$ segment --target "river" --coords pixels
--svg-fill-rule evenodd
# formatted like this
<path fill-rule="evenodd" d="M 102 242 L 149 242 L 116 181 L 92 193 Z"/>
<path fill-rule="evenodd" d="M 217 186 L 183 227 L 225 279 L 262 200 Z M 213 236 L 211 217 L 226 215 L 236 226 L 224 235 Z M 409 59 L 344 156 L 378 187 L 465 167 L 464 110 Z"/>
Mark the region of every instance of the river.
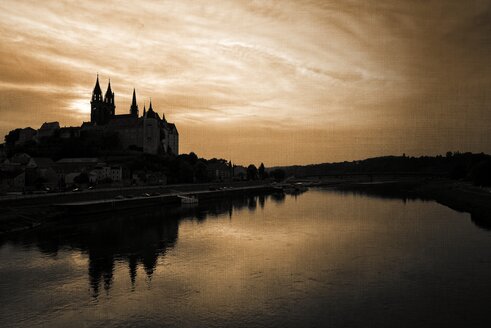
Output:
<path fill-rule="evenodd" d="M 67 223 L 5 237 L 0 242 L 0 327 L 323 327 L 435 327 L 440 326 L 485 327 L 491 323 L 488 312 L 491 301 L 491 231 L 473 222 L 469 214 L 457 212 L 434 202 L 383 198 L 319 189 L 312 189 L 300 195 L 276 195 L 232 198 L 179 209 L 154 208 L 94 217 L 71 218 Z"/>

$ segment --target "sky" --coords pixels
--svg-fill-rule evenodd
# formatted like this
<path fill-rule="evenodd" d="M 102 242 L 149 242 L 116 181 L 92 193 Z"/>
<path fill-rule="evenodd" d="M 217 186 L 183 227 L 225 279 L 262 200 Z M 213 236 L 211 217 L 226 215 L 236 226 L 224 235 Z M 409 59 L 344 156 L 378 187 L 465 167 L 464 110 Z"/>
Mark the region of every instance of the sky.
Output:
<path fill-rule="evenodd" d="M 491 152 L 491 1 L 371 0 L 306 0 L 114 1 L 53 1 L 1 0 L 0 5 L 0 136 L 17 127 L 39 128 L 45 121 L 59 121 L 62 126 L 77 126 L 90 119 L 90 98 L 97 72 L 104 92 L 110 78 L 118 114 L 129 112 L 132 91 L 135 87 L 140 108 L 151 99 L 155 110 L 177 125 L 180 136 L 180 153 L 193 152 L 204 158 L 221 157 L 239 164 L 263 163 L 267 166 L 316 163 L 361 159 L 385 155 L 434 155 L 452 151 Z"/>

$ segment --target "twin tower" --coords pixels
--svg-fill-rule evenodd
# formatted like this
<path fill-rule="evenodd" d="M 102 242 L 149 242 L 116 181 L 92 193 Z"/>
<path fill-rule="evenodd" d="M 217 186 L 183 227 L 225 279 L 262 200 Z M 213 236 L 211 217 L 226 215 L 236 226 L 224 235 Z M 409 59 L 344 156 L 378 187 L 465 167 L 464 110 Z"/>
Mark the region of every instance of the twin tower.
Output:
<path fill-rule="evenodd" d="M 114 93 L 111 89 L 110 80 L 105 94 L 103 97 L 99 82 L 98 75 L 97 77 L 96 84 L 93 91 L 91 101 L 91 122 L 100 125 L 106 125 L 110 119 L 115 117 L 115 110 Z M 130 108 L 130 112 L 129 116 L 137 118 L 139 114 L 138 107 L 136 100 L 135 90 L 133 90 L 133 95 L 132 104 Z"/>

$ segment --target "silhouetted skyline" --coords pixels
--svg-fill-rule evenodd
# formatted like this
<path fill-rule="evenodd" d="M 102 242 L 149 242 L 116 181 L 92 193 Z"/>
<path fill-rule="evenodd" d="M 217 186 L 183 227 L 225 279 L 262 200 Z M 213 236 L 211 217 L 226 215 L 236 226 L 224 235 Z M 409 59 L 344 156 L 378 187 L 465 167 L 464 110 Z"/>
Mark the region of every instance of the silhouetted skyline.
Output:
<path fill-rule="evenodd" d="M 82 2 L 48 1 L 37 2 L 5 0 L 0 3 L 0 50 L 0 136 L 17 127 L 38 127 L 46 121 L 59 121 L 63 127 L 90 120 L 90 93 L 97 71 L 104 80 L 111 78 L 117 96 L 116 111 L 119 115 L 130 107 L 132 91 L 135 86 L 142 102 L 152 97 L 169 119 L 180 126 L 182 153 L 193 151 L 204 157 L 227 158 L 239 163 L 264 162 L 267 166 L 330 162 L 404 153 L 412 156 L 442 154 L 448 151 L 491 152 L 491 116 L 489 92 L 491 88 L 491 3 L 487 1 L 437 1 L 431 2 L 358 0 L 349 2 L 309 1 L 198 1 Z"/>

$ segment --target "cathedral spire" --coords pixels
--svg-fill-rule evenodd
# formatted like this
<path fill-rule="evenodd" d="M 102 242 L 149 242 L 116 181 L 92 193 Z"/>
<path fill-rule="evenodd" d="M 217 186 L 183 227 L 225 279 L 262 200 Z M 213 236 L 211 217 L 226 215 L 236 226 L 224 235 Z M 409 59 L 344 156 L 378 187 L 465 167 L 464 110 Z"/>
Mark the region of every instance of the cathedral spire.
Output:
<path fill-rule="evenodd" d="M 110 103 L 108 101 L 106 92 L 106 99 L 103 99 L 102 92 L 99 81 L 99 76 L 97 73 L 96 83 L 92 94 L 91 107 L 91 122 L 100 125 L 105 125 L 114 114 L 114 95 L 111 91 Z"/>
<path fill-rule="evenodd" d="M 136 105 L 135 106 L 137 105 L 136 100 L 136 92 L 135 87 L 133 91 L 132 105 Z"/>
<path fill-rule="evenodd" d="M 112 103 L 114 99 L 113 98 L 114 93 L 113 93 L 111 89 L 110 78 L 109 80 L 107 90 L 105 94 L 105 101 L 108 102 Z"/>
<path fill-rule="evenodd" d="M 95 95 L 102 96 L 102 91 L 100 87 L 99 80 L 99 76 L 97 73 L 97 77 L 95 86 L 93 92 L 93 100 L 97 100 L 98 99 L 94 99 L 94 97 Z"/>
<path fill-rule="evenodd" d="M 152 103 L 151 97 L 150 99 L 149 112 L 153 112 Z"/>
<path fill-rule="evenodd" d="M 104 97 L 104 102 L 106 105 L 108 113 L 108 117 L 111 117 L 115 115 L 115 110 L 114 91 L 113 93 L 111 89 L 110 78 L 109 80 L 107 90 Z"/>
<path fill-rule="evenodd" d="M 130 109 L 130 114 L 134 117 L 138 117 L 138 107 L 136 99 L 136 91 L 134 87 L 133 94 L 132 103 Z"/>

